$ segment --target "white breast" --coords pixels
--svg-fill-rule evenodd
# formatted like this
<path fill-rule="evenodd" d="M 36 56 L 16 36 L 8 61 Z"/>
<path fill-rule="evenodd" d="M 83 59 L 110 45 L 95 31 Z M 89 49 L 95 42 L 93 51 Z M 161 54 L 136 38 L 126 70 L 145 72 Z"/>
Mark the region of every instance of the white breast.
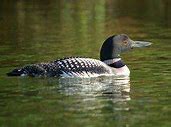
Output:
<path fill-rule="evenodd" d="M 130 75 L 130 71 L 128 67 L 126 65 L 120 68 L 113 68 L 113 70 L 117 77 L 118 76 L 129 76 Z"/>

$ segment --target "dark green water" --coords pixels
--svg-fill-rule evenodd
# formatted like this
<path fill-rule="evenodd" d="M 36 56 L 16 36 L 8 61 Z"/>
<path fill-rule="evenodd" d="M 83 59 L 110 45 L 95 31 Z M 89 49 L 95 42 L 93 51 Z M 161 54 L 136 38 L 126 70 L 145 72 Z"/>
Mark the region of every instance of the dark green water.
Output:
<path fill-rule="evenodd" d="M 44 127 L 48 126 L 53 127 L 77 127 L 81 126 L 90 127 L 171 127 L 171 0 L 143 0 L 139 1 L 135 0 L 93 0 L 89 0 L 85 1 L 81 0 L 48 0 L 50 1 L 32 0 L 27 1 L 21 0 L 14 1 L 6 0 L 0 0 L 0 126 L 3 127 Z M 27 64 L 52 60 L 63 57 L 70 56 L 86 56 L 98 59 L 100 46 L 104 40 L 111 34 L 127 33 L 133 39 L 144 40 L 154 42 L 150 48 L 138 49 L 122 55 L 123 59 L 127 64 L 131 71 L 130 82 L 109 78 L 87 79 L 83 80 L 77 79 L 62 79 L 60 80 L 52 78 L 48 79 L 44 78 L 39 78 L 7 77 L 5 74 L 13 68 Z"/>

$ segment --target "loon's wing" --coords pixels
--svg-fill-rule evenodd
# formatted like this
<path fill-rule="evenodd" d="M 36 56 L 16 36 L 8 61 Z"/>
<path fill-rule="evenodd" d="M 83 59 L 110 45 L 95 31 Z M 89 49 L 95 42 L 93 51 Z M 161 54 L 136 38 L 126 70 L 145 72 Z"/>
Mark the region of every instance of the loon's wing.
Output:
<path fill-rule="evenodd" d="M 96 77 L 102 75 L 108 74 L 112 74 L 112 72 L 109 66 L 108 66 L 104 63 L 100 61 L 95 59 L 89 58 L 69 57 L 71 58 L 66 58 L 54 61 L 54 64 L 55 62 L 58 66 L 59 71 L 60 69 L 60 76 L 65 77 Z"/>
<path fill-rule="evenodd" d="M 89 58 L 69 57 L 70 58 L 66 58 L 53 61 L 49 63 L 45 63 L 35 64 L 22 67 L 24 68 L 15 69 L 11 72 L 6 75 L 13 76 L 22 76 L 24 75 L 33 76 L 54 77 L 60 77 L 58 76 L 65 77 L 96 77 L 101 75 L 105 75 L 112 74 L 112 72 L 109 66 L 108 66 L 104 63 L 98 60 Z"/>

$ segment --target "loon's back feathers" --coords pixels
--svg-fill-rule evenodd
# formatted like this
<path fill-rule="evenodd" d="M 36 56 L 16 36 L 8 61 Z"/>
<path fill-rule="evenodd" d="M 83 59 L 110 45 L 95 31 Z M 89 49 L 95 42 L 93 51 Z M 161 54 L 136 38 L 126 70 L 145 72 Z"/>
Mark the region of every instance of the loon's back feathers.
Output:
<path fill-rule="evenodd" d="M 34 64 L 26 66 L 25 66 L 22 68 L 13 70 L 13 71 L 7 74 L 10 76 L 22 76 L 26 75 L 36 77 L 34 76 L 52 77 L 61 77 L 59 76 L 66 77 L 94 77 L 102 75 L 107 75 L 112 74 L 112 72 L 109 66 L 108 66 L 104 63 L 98 60 L 90 58 L 76 57 L 69 57 L 61 59 L 60 59 L 47 63 Z"/>
<path fill-rule="evenodd" d="M 60 60 L 53 62 L 57 64 L 60 71 L 62 76 L 67 76 L 71 77 L 69 76 L 84 77 L 89 76 L 93 77 L 91 76 L 95 76 L 99 75 L 98 76 L 102 74 L 110 74 L 111 72 L 110 68 L 104 63 L 98 60 L 90 58 L 73 57 L 69 58 L 67 58 Z"/>

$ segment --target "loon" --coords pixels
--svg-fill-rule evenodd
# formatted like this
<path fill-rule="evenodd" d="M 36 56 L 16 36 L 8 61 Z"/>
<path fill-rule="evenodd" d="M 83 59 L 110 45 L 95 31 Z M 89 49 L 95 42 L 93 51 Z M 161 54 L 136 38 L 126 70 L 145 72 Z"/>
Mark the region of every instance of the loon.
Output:
<path fill-rule="evenodd" d="M 126 34 L 122 34 L 118 35 L 114 35 L 107 38 L 104 42 L 101 48 L 100 55 L 100 60 L 95 59 L 91 58 L 81 57 L 70 57 L 56 60 L 46 63 L 42 63 L 27 65 L 23 67 L 15 69 L 8 73 L 6 74 L 9 76 L 22 76 L 41 77 L 89 77 L 108 76 L 112 75 L 117 76 L 129 76 L 130 72 L 128 68 L 121 59 L 120 55 L 123 51 L 124 52 L 128 51 L 135 47 L 145 47 L 151 45 L 151 43 L 150 42 L 138 41 L 134 41 L 129 38 Z"/>

